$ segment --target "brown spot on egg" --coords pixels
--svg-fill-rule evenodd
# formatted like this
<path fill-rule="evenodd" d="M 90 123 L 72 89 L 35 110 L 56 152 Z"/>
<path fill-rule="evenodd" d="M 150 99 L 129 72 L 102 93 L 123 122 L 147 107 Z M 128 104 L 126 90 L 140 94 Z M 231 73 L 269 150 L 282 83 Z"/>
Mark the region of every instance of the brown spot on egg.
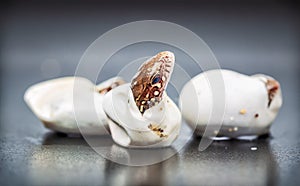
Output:
<path fill-rule="evenodd" d="M 256 118 L 260 117 L 259 116 L 259 114 L 257 113 L 253 116 Z"/>
<path fill-rule="evenodd" d="M 164 130 L 158 126 L 154 124 L 150 124 L 149 123 L 148 128 L 151 130 L 157 135 L 161 138 L 164 137 L 168 137 L 168 135 L 164 134 Z"/>
<path fill-rule="evenodd" d="M 117 80 L 119 81 L 115 81 L 113 82 L 108 86 L 97 91 L 101 94 L 105 94 L 111 90 L 123 84 L 125 84 L 125 81 L 121 80 Z"/>
<path fill-rule="evenodd" d="M 280 86 L 278 82 L 275 80 L 269 79 L 268 81 L 267 79 L 266 86 L 268 93 L 268 108 L 269 108 L 278 90 Z"/>
<path fill-rule="evenodd" d="M 246 114 L 247 110 L 246 112 L 246 109 L 242 109 L 238 112 L 243 115 Z"/>

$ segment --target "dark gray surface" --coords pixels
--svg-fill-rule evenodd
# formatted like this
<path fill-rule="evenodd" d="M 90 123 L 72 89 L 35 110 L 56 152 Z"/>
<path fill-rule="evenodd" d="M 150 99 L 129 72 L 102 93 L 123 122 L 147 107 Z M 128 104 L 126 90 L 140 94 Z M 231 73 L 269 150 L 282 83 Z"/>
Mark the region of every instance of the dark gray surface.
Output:
<path fill-rule="evenodd" d="M 212 4 L 187 2 L 183 3 L 175 2 L 161 3 L 152 1 L 144 5 L 112 3 L 108 5 L 92 2 L 85 3 L 68 1 L 64 3 L 52 2 L 33 2 L 27 3 L 11 2 L 2 7 L 1 48 L 1 101 L 0 112 L 1 116 L 0 147 L 0 185 L 142 185 L 292 185 L 299 185 L 300 181 L 299 105 L 300 101 L 299 72 L 299 25 L 298 6 L 292 3 L 278 2 L 257 2 L 247 3 L 227 2 Z M 72 75 L 81 56 L 85 50 L 98 36 L 112 28 L 127 22 L 144 19 L 156 19 L 170 21 L 184 26 L 198 34 L 212 49 L 223 68 L 229 68 L 247 74 L 261 73 L 270 74 L 280 81 L 282 87 L 284 104 L 271 130 L 272 137 L 251 141 L 215 141 L 205 152 L 198 152 L 197 147 L 200 139 L 194 138 L 177 154 L 167 161 L 155 165 L 140 167 L 129 167 L 116 164 L 99 156 L 80 138 L 70 138 L 54 134 L 45 129 L 29 110 L 23 101 L 23 93 L 29 85 L 44 80 L 60 76 Z M 168 48 L 161 45 L 150 44 L 145 46 L 133 46 L 128 54 L 125 50 L 116 56 L 116 65 L 120 61 L 132 60 L 134 56 L 154 54 L 158 50 Z M 184 55 L 174 49 L 178 63 L 184 64 Z M 201 70 L 187 66 L 188 70 L 193 76 Z M 113 76 L 117 71 L 103 71 L 103 77 Z M 257 151 L 252 151 L 250 147 L 257 147 Z M 102 138 L 98 140 L 109 140 L 109 138 Z M 176 93 L 172 96 L 176 99 Z"/>

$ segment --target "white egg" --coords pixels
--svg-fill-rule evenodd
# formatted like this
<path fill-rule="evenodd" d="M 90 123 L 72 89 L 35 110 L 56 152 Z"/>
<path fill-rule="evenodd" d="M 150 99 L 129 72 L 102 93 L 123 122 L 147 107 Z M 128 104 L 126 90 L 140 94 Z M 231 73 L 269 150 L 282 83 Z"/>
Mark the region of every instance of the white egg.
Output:
<path fill-rule="evenodd" d="M 211 135 L 224 136 L 234 138 L 242 136 L 261 135 L 268 134 L 271 124 L 275 119 L 282 104 L 282 99 L 280 86 L 278 82 L 271 77 L 261 74 L 251 76 L 245 75 L 229 70 L 212 70 L 200 74 L 191 79 L 184 87 L 180 95 L 180 103 L 182 114 L 187 123 L 195 130 L 196 135 L 203 135 L 207 127 L 210 126 L 220 129 L 215 131 Z M 219 82 L 213 87 L 216 87 L 215 92 L 212 92 L 211 85 L 207 77 L 214 78 L 212 77 L 220 75 L 221 74 L 224 82 Z M 223 111 L 224 115 L 220 122 L 212 113 L 213 105 L 220 108 L 225 108 Z M 224 98 L 224 102 L 213 102 L 217 99 L 212 95 L 217 95 Z M 223 83 L 225 86 L 219 86 Z"/>
<path fill-rule="evenodd" d="M 181 115 L 180 111 L 174 102 L 167 96 L 165 91 L 161 102 L 145 111 L 143 115 L 141 114 L 136 105 L 130 88 L 130 84 L 124 84 L 107 93 L 104 98 L 103 105 L 104 110 L 109 119 L 109 126 L 112 137 L 115 142 L 121 146 L 139 148 L 139 147 L 146 148 L 161 147 L 170 146 L 172 142 L 176 139 L 179 133 L 181 125 Z"/>
<path fill-rule="evenodd" d="M 107 134 L 105 127 L 107 124 L 107 118 L 102 108 L 103 97 L 109 90 L 125 82 L 122 79 L 118 77 L 110 79 L 96 86 L 90 80 L 80 77 L 62 77 L 64 78 L 59 78 L 42 82 L 29 87 L 25 92 L 24 99 L 27 104 L 36 116 L 38 118 L 42 121 L 45 127 L 60 132 L 74 134 L 80 134 L 83 130 L 85 134 L 96 135 Z M 94 99 L 95 104 L 90 104 L 85 101 L 84 97 L 78 97 L 77 103 L 78 109 L 75 117 L 74 106 L 74 88 L 75 82 L 80 87 L 76 93 L 79 95 L 92 95 Z M 96 112 L 96 116 L 92 115 L 91 112 Z"/>

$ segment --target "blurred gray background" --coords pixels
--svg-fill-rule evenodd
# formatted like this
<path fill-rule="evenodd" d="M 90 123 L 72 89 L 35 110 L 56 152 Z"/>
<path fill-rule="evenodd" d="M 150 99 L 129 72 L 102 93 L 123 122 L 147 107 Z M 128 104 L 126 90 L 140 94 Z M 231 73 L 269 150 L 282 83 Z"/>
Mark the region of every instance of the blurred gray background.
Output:
<path fill-rule="evenodd" d="M 0 102 L 0 185 L 153 185 L 293 185 L 299 185 L 300 181 L 300 131 L 299 127 L 300 119 L 299 113 L 300 99 L 299 95 L 300 45 L 300 32 L 299 5 L 294 1 L 145 1 L 120 1 L 67 1 L 13 1 L 1 2 L 0 59 Z M 102 34 L 115 27 L 129 22 L 149 19 L 170 21 L 186 27 L 202 38 L 214 53 L 222 68 L 232 69 L 246 74 L 263 73 L 271 75 L 281 83 L 284 105 L 272 127 L 270 137 L 252 141 L 216 141 L 204 152 L 197 152 L 197 146 L 200 139 L 194 138 L 176 155 L 164 162 L 150 166 L 138 167 L 130 167 L 119 165 L 104 159 L 93 151 L 82 138 L 70 138 L 51 132 L 45 128 L 26 106 L 23 100 L 23 95 L 27 87 L 37 82 L 61 76 L 74 75 L 77 64 L 87 47 Z M 118 63 L 134 60 L 136 56 L 154 54 L 160 50 L 168 49 L 171 47 L 158 44 L 135 45 L 117 54 L 113 60 L 116 67 Z M 189 58 L 175 48 L 170 48 L 176 53 L 177 63 L 187 63 Z M 103 79 L 116 75 L 119 71 L 108 66 L 101 75 Z M 192 76 L 202 71 L 187 64 L 187 70 Z M 249 150 L 253 146 L 258 147 L 256 151 Z M 172 97 L 176 99 L 176 92 Z"/>

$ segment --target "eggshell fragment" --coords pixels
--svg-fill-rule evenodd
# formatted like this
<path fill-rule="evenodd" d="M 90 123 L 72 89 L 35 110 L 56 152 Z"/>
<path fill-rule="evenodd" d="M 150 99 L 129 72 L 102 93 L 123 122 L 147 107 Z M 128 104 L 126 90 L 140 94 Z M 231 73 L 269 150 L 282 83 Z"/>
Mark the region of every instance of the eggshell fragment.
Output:
<path fill-rule="evenodd" d="M 196 128 L 196 135 L 202 135 L 208 125 L 213 126 L 221 126 L 220 130 L 214 131 L 214 135 L 235 138 L 240 136 L 263 135 L 269 133 L 270 126 L 275 119 L 282 104 L 282 98 L 280 84 L 272 77 L 261 74 L 251 76 L 245 75 L 229 70 L 212 70 L 200 74 L 191 79 L 184 87 L 180 95 L 180 103 L 183 117 L 192 128 Z M 225 91 L 224 100 L 225 98 L 225 107 L 223 121 L 222 123 L 218 123 L 214 122 L 214 115 L 211 115 L 214 101 L 213 94 L 210 83 L 207 78 L 208 76 L 212 77 L 216 75 L 221 72 L 224 81 Z M 218 106 L 218 102 L 214 104 Z"/>

